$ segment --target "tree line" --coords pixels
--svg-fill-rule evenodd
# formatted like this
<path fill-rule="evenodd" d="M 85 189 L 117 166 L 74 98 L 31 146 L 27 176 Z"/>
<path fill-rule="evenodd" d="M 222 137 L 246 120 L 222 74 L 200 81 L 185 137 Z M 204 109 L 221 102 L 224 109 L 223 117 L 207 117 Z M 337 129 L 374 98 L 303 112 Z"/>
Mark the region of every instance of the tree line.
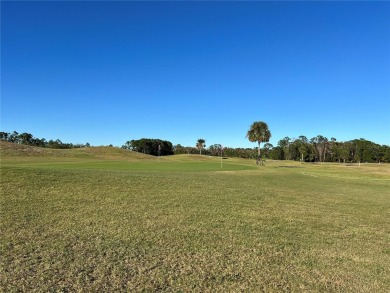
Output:
<path fill-rule="evenodd" d="M 219 144 L 214 144 L 206 148 L 202 149 L 202 155 L 214 156 L 235 157 L 252 159 L 256 159 L 256 149 L 252 148 L 239 148 L 223 147 Z M 178 144 L 173 147 L 174 149 L 174 154 L 200 154 L 200 151 L 198 147 L 184 146 Z"/>
<path fill-rule="evenodd" d="M 297 139 L 292 139 L 286 137 L 278 142 L 278 146 L 274 147 L 268 143 L 271 136 L 271 133 L 266 123 L 262 121 L 256 121 L 251 124 L 246 136 L 251 142 L 258 142 L 258 147 L 257 164 L 262 164 L 263 160 L 260 147 L 261 143 L 265 143 L 264 148 L 263 157 L 267 157 L 278 160 L 298 160 L 304 162 L 356 162 L 390 162 L 390 147 L 385 145 L 379 145 L 375 143 L 361 138 L 345 142 L 339 142 L 334 138 L 329 139 L 321 135 L 318 135 L 308 140 L 306 136 L 301 136 Z"/>
<path fill-rule="evenodd" d="M 12 133 L 8 132 L 0 132 L 0 139 L 6 141 L 19 144 L 34 146 L 40 147 L 44 147 L 58 149 L 66 149 L 77 148 L 88 147 L 91 145 L 88 143 L 84 144 L 80 144 L 64 143 L 59 139 L 55 140 L 50 140 L 48 141 L 44 138 L 35 138 L 32 134 L 24 132 L 19 134 L 18 132 L 14 131 Z"/>
<path fill-rule="evenodd" d="M 362 138 L 343 142 L 339 142 L 333 137 L 329 139 L 325 136 L 319 135 L 310 139 L 303 135 L 296 138 L 292 138 L 286 137 L 282 139 L 274 146 L 268 142 L 270 135 L 268 129 L 268 125 L 265 130 L 261 128 L 255 129 L 259 126 L 264 127 L 263 123 L 250 128 L 253 133 L 248 131 L 247 136 L 251 141 L 258 142 L 258 148 L 239 148 L 223 147 L 219 144 L 214 144 L 207 147 L 205 139 L 198 139 L 193 146 L 174 145 L 169 141 L 158 139 L 151 139 L 145 138 L 127 141 L 122 147 L 129 150 L 152 155 L 195 154 L 200 154 L 212 156 L 238 157 L 258 160 L 261 153 L 262 159 L 287 160 L 292 160 L 306 162 L 337 162 L 350 163 L 367 162 L 371 163 L 376 162 L 385 162 L 390 163 L 390 146 L 384 145 L 380 145 Z M 36 138 L 31 134 L 25 132 L 21 133 L 15 132 L 0 132 L 0 139 L 10 142 L 15 143 L 33 146 L 62 149 L 89 147 L 90 143 L 82 144 L 63 143 L 60 139 L 47 141 L 45 138 Z M 260 143 L 264 144 L 260 148 Z M 260 142 L 257 139 L 260 138 Z"/>
<path fill-rule="evenodd" d="M 345 163 L 350 162 L 371 162 L 390 162 L 390 146 L 380 145 L 362 138 L 343 142 L 339 142 L 334 138 L 329 139 L 323 135 L 319 135 L 310 139 L 305 136 L 300 136 L 296 139 L 292 139 L 288 137 L 281 139 L 276 147 L 273 147 L 266 152 L 269 158 L 277 160 L 292 160 L 308 162 L 341 162 Z"/>
<path fill-rule="evenodd" d="M 374 163 L 385 162 L 390 163 L 390 147 L 385 145 L 380 145 L 362 138 L 343 142 L 339 142 L 334 138 L 329 139 L 321 135 L 308 139 L 304 136 L 294 139 L 287 137 L 281 139 L 275 147 L 269 143 L 265 143 L 261 148 L 261 155 L 263 159 L 284 160 L 290 160 L 308 162 L 328 162 L 351 163 L 365 162 Z M 202 154 L 212 156 L 221 156 L 221 150 L 224 157 L 235 157 L 251 159 L 258 159 L 258 151 L 257 147 L 253 148 L 235 148 L 225 147 L 222 149 L 220 144 L 214 144 L 202 150 Z M 174 154 L 199 154 L 199 149 L 195 147 L 183 146 L 179 144 L 174 146 Z"/>

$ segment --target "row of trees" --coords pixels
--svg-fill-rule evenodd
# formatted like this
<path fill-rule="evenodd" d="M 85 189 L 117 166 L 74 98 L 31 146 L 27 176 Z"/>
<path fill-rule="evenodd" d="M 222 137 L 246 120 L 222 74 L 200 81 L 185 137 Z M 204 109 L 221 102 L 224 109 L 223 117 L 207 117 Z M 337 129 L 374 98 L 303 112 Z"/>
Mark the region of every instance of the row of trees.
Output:
<path fill-rule="evenodd" d="M 19 134 L 19 133 L 15 131 L 11 133 L 7 132 L 0 132 L 0 139 L 3 140 L 14 143 L 27 145 L 34 146 L 51 148 L 60 149 L 68 149 L 73 148 L 90 147 L 89 143 L 84 144 L 86 145 L 81 144 L 63 143 L 60 139 L 54 140 L 50 140 L 48 141 L 44 138 L 35 138 L 32 134 L 24 132 Z"/>
<path fill-rule="evenodd" d="M 143 139 L 135 140 L 131 140 L 126 142 L 121 148 L 146 154 L 158 156 L 162 155 L 170 155 L 174 154 L 174 151 L 173 146 L 171 142 L 159 139 L 155 139 L 141 138 Z"/>
<path fill-rule="evenodd" d="M 292 139 L 288 137 L 281 139 L 276 147 L 268 142 L 271 137 L 271 133 L 266 123 L 262 121 L 257 121 L 252 124 L 247 132 L 246 136 L 250 142 L 257 142 L 257 149 L 243 148 L 223 148 L 218 144 L 211 145 L 208 149 L 204 149 L 205 145 L 205 139 L 198 139 L 195 148 L 191 147 L 184 147 L 178 144 L 174 148 L 174 154 L 195 154 L 198 150 L 206 155 L 248 158 L 252 159 L 256 158 L 256 164 L 262 164 L 265 158 L 280 160 L 293 160 L 305 162 L 390 162 L 390 146 L 383 145 L 379 145 L 375 143 L 361 138 L 345 142 L 339 142 L 334 138 L 329 139 L 325 136 L 319 135 L 310 139 L 305 136 L 300 136 L 296 139 Z M 262 148 L 261 143 L 265 143 Z"/>
<path fill-rule="evenodd" d="M 390 163 L 390 147 L 385 145 L 379 145 L 373 142 L 363 139 L 359 139 L 343 142 L 339 142 L 334 138 L 329 139 L 321 135 L 308 139 L 304 136 L 294 139 L 287 137 L 281 139 L 275 147 L 269 143 L 265 143 L 260 150 L 262 158 L 278 160 L 291 160 L 307 162 L 341 162 L 345 163 L 372 162 L 385 162 Z M 221 156 L 221 150 L 224 157 L 236 157 L 254 159 L 258 159 L 258 148 L 236 148 L 224 147 L 223 151 L 220 144 L 214 144 L 202 150 L 202 154 L 213 156 Z M 195 147 L 185 147 L 179 144 L 174 147 L 174 154 L 199 154 L 199 149 Z"/>
<path fill-rule="evenodd" d="M 286 137 L 280 140 L 277 146 L 265 151 L 270 159 L 284 160 L 298 160 L 308 162 L 390 162 L 390 147 L 385 145 L 380 145 L 362 138 L 344 142 L 339 142 L 334 138 L 329 139 L 321 135 L 308 139 L 304 136 L 299 136 L 299 138 L 293 139 Z"/>
<path fill-rule="evenodd" d="M 202 149 L 202 155 L 214 156 L 235 157 L 245 158 L 252 159 L 256 159 L 257 155 L 257 150 L 253 148 L 236 148 L 226 147 L 222 148 L 221 144 L 214 144 L 206 148 Z M 194 147 L 184 146 L 178 144 L 173 147 L 174 151 L 174 154 L 200 154 L 200 151 L 198 147 Z"/>
<path fill-rule="evenodd" d="M 258 143 L 258 149 L 257 164 L 261 163 L 261 151 L 260 144 L 265 142 L 263 158 L 267 156 L 273 159 L 299 160 L 309 162 L 348 162 L 390 162 L 390 147 L 385 145 L 381 146 L 365 139 L 357 139 L 346 142 L 339 142 L 334 138 L 329 139 L 321 135 L 314 137 L 309 140 L 305 136 L 301 136 L 297 139 L 292 139 L 286 137 L 278 142 L 278 146 L 274 148 L 271 144 L 268 143 L 271 136 L 268 126 L 264 121 L 258 121 L 253 123 L 247 133 L 247 137 L 249 141 Z"/>
<path fill-rule="evenodd" d="M 204 151 L 204 154 L 215 156 L 242 157 L 240 158 L 256 158 L 256 163 L 261 164 L 264 162 L 261 158 L 261 146 L 260 148 L 262 142 L 268 142 L 271 136 L 271 132 L 269 131 L 268 126 L 265 122 L 259 121 L 253 123 L 247 133 L 247 138 L 252 142 L 258 142 L 257 156 L 253 149 L 247 148 L 223 148 L 223 146 L 219 144 L 210 145 L 209 149 Z M 197 149 L 201 155 L 202 151 L 206 147 L 204 139 L 198 139 L 196 143 L 196 148 L 188 147 L 184 147 L 180 145 L 176 145 L 174 148 L 174 154 L 195 154 Z M 264 146 L 267 148 L 272 147 L 271 143 Z"/>
<path fill-rule="evenodd" d="M 333 137 L 329 139 L 325 136 L 319 135 L 310 139 L 303 135 L 296 138 L 292 138 L 286 137 L 280 140 L 275 147 L 268 142 L 271 136 L 271 134 L 266 123 L 260 121 L 253 123 L 247 133 L 247 138 L 251 141 L 259 143 L 257 148 L 234 148 L 226 147 L 222 148 L 221 144 L 214 144 L 206 148 L 205 139 L 198 139 L 194 147 L 186 147 L 179 144 L 174 146 L 171 142 L 159 139 L 150 139 L 144 138 L 137 140 L 126 141 L 122 148 L 147 154 L 154 155 L 191 154 L 201 154 L 213 156 L 238 157 L 243 158 L 256 159 L 261 164 L 260 157 L 278 160 L 293 160 L 307 162 L 386 162 L 390 163 L 390 146 L 380 145 L 362 138 L 344 142 L 339 142 Z M 44 138 L 40 139 L 35 137 L 29 133 L 19 133 L 15 131 L 11 133 L 7 132 L 0 132 L 0 139 L 15 143 L 43 147 L 64 149 L 86 147 L 90 147 L 89 143 L 81 144 L 63 143 L 59 139 L 46 141 Z M 262 147 L 260 143 L 265 143 Z"/>

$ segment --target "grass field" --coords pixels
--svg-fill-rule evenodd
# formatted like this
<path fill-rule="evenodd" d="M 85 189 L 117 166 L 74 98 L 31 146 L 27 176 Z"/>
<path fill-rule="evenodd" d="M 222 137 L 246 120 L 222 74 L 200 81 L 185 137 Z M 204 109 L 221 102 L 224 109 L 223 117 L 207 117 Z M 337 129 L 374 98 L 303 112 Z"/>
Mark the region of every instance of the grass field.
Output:
<path fill-rule="evenodd" d="M 229 158 L 223 160 L 223 169 L 218 158 L 185 155 L 157 158 L 114 148 L 89 148 L 70 150 L 49 150 L 16 145 L 0 142 L 1 158 L 0 292 L 97 291 L 160 292 L 390 292 L 390 165 L 363 164 L 359 167 L 334 164 L 304 164 L 286 161 L 267 161 L 265 166 L 257 167 L 253 161 Z"/>

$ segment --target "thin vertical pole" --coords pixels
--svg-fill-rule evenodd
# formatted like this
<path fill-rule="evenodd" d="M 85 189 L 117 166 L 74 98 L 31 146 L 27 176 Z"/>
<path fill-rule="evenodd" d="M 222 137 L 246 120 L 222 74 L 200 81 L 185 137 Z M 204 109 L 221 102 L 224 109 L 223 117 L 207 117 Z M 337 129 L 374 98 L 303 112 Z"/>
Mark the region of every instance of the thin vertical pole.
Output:
<path fill-rule="evenodd" d="M 222 167 L 222 154 L 223 148 L 222 145 L 220 149 L 221 153 L 221 169 Z"/>

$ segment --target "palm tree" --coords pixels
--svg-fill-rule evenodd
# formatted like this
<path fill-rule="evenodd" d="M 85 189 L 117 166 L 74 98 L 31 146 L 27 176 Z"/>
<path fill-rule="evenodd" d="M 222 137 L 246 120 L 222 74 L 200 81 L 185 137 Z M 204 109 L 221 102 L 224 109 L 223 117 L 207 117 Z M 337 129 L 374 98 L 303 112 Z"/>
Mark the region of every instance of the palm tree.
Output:
<path fill-rule="evenodd" d="M 196 146 L 200 151 L 200 156 L 201 154 L 202 149 L 205 147 L 205 140 L 203 139 L 198 139 L 197 142 Z"/>
<path fill-rule="evenodd" d="M 265 122 L 259 121 L 255 122 L 253 122 L 248 131 L 246 137 L 252 142 L 258 142 L 258 152 L 257 165 L 259 162 L 261 157 L 260 148 L 260 144 L 263 142 L 269 142 L 270 136 L 271 138 L 271 133 L 268 128 L 268 126 Z"/>

